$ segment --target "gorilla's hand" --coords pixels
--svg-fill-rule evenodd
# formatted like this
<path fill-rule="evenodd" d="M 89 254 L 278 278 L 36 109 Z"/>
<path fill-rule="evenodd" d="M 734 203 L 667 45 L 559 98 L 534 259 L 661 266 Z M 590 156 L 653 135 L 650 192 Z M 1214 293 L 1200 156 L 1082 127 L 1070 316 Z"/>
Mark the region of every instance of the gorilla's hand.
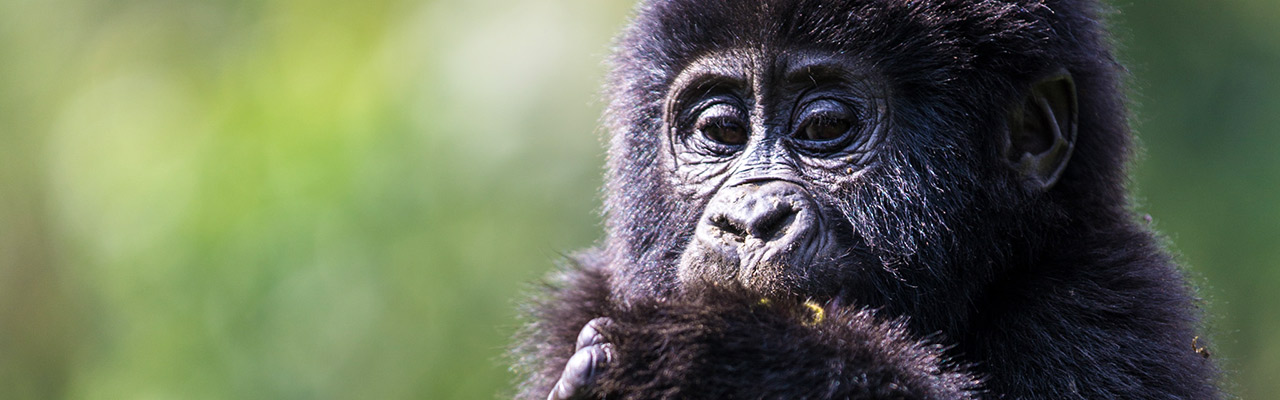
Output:
<path fill-rule="evenodd" d="M 548 400 L 579 400 L 586 399 L 595 380 L 611 365 L 614 353 L 612 344 L 605 341 L 600 329 L 613 324 L 611 319 L 602 317 L 591 320 L 581 330 L 576 340 L 575 353 L 567 362 L 561 376 L 548 396 Z"/>
<path fill-rule="evenodd" d="M 550 400 L 583 400 L 601 398 L 636 400 L 684 398 L 925 399 L 971 399 L 977 380 L 945 360 L 940 347 L 912 339 L 901 320 L 878 321 L 872 313 L 855 306 L 841 306 L 836 299 L 824 304 L 785 298 L 765 300 L 749 291 L 710 287 L 674 295 L 661 301 L 646 301 L 613 309 L 585 324 L 577 337 L 573 352 L 546 398 Z"/>

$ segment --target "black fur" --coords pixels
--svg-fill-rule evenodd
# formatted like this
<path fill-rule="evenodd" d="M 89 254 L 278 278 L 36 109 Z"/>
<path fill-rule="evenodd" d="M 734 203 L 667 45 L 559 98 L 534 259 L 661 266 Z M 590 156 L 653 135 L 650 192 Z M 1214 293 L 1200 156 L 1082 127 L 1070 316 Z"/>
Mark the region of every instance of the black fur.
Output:
<path fill-rule="evenodd" d="M 611 99 L 607 119 L 611 134 L 606 204 L 607 238 L 601 249 L 585 252 L 541 302 L 519 348 L 523 398 L 544 398 L 571 354 L 578 330 L 590 319 L 606 315 L 620 322 L 605 335 L 618 346 L 618 366 L 602 379 L 602 392 L 625 398 L 883 398 L 875 390 L 903 390 L 901 398 L 947 398 L 970 396 L 978 380 L 982 398 L 1217 398 L 1214 364 L 1192 350 L 1198 318 L 1191 289 L 1150 231 L 1136 223 L 1125 194 L 1125 167 L 1131 148 L 1120 74 L 1100 19 L 1105 11 L 1092 0 L 895 0 L 672 0 L 644 2 L 619 42 L 609 86 Z M 679 291 L 673 270 L 702 210 L 674 190 L 664 154 L 664 97 L 675 76 L 692 60 L 716 50 L 751 47 L 774 55 L 802 49 L 847 55 L 875 73 L 891 91 L 891 136 L 881 148 L 862 185 L 813 190 L 842 215 L 833 215 L 851 234 L 843 240 L 862 245 L 845 260 L 833 260 L 847 273 L 831 279 L 828 291 L 813 294 L 831 310 L 832 320 L 810 327 L 788 323 L 787 307 L 753 309 L 749 295 L 715 289 Z M 996 135 L 1012 100 L 1024 97 L 1033 81 L 1058 68 L 1072 73 L 1079 96 L 1079 126 L 1074 155 L 1057 184 L 1049 191 L 1030 190 L 1000 157 Z M 903 324 L 884 323 L 861 311 L 864 306 Z M 932 338 L 947 350 L 915 342 L 918 338 Z M 965 372 L 949 364 L 970 365 Z"/>
<path fill-rule="evenodd" d="M 609 301 L 610 293 L 601 270 L 574 266 L 562 272 L 540 305 L 531 310 L 534 316 L 522 354 L 552 356 L 544 360 L 524 360 L 527 367 L 540 367 L 542 371 L 522 371 L 533 379 L 526 383 L 519 398 L 544 398 L 572 352 L 572 344 L 580 328 L 595 316 L 611 316 L 614 322 L 603 333 L 616 347 L 620 361 L 601 377 L 592 394 L 601 398 L 624 399 L 686 398 L 691 399 L 801 398 L 832 399 L 973 399 L 978 381 L 944 359 L 941 347 L 912 339 L 901 322 L 880 323 L 871 311 L 829 303 L 818 322 L 810 308 L 790 300 L 761 301 L 760 297 L 735 288 L 709 287 L 699 291 L 686 292 L 661 300 L 647 300 L 624 306 Z"/>

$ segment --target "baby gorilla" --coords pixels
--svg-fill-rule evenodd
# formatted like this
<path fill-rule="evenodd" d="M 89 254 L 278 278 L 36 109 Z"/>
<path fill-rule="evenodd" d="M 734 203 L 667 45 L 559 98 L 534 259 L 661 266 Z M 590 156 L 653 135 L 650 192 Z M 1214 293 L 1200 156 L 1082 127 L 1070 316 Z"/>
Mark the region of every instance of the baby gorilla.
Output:
<path fill-rule="evenodd" d="M 1131 148 L 1118 72 L 1095 0 L 654 0 L 641 3 L 634 21 L 618 41 L 609 87 L 608 125 L 611 135 L 606 200 L 607 236 L 602 246 L 578 254 L 534 302 L 517 352 L 522 398 L 570 399 L 731 398 L 1153 398 L 1217 399 L 1216 367 L 1196 352 L 1198 316 L 1188 284 L 1150 230 L 1135 222 L 1126 197 L 1124 166 Z"/>

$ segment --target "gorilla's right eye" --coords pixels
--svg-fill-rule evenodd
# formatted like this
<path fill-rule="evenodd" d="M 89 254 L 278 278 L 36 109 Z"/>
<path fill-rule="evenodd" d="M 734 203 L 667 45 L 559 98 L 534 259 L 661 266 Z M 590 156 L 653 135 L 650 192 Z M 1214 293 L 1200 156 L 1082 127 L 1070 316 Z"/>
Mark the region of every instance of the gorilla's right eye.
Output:
<path fill-rule="evenodd" d="M 722 144 L 736 146 L 746 144 L 747 140 L 747 135 L 744 129 L 740 126 L 729 121 L 712 121 L 698 128 L 699 132 L 705 137 Z"/>
<path fill-rule="evenodd" d="M 708 107 L 700 114 L 694 127 L 697 134 L 720 145 L 735 147 L 745 145 L 749 138 L 749 134 L 740 112 L 737 108 L 727 104 L 720 103 Z"/>

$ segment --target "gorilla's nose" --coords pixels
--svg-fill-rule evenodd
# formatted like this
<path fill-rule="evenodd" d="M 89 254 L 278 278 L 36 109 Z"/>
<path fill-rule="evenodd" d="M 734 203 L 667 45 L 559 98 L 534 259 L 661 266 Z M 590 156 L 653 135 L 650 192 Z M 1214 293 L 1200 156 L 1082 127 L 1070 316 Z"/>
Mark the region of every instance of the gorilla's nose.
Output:
<path fill-rule="evenodd" d="M 786 252 L 794 250 L 795 241 L 807 240 L 816 228 L 816 205 L 803 189 L 794 183 L 783 181 L 771 181 L 763 183 L 751 183 L 722 189 L 709 204 L 703 221 L 704 229 L 699 229 L 699 234 L 713 237 L 701 237 L 705 240 L 710 239 L 726 245 L 741 246 L 752 239 L 758 240 L 776 252 Z"/>
<path fill-rule="evenodd" d="M 699 282 L 715 284 L 737 281 L 746 287 L 769 293 L 782 293 L 792 289 L 807 273 L 812 262 L 826 250 L 827 236 L 823 231 L 820 207 L 811 194 L 798 184 L 780 180 L 769 180 L 735 185 L 722 188 L 709 201 L 696 228 L 695 237 L 682 254 L 677 270 L 677 278 L 686 285 L 695 285 Z"/>

